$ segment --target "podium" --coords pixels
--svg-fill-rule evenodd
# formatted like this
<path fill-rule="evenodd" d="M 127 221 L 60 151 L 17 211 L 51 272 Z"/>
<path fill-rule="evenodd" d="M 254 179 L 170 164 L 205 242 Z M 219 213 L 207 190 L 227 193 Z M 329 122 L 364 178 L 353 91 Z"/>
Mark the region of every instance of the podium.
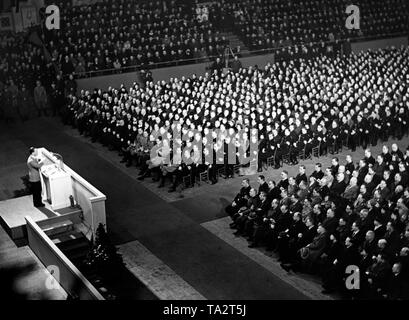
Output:
<path fill-rule="evenodd" d="M 51 152 L 44 148 L 39 148 L 39 157 L 44 164 L 40 170 L 40 174 L 43 191 L 43 201 L 49 201 L 53 210 L 57 210 L 70 207 L 71 203 L 70 196 L 73 195 L 74 204 L 80 207 L 82 211 L 82 223 L 87 227 L 87 231 L 85 235 L 89 240 L 95 239 L 95 234 L 98 227 L 101 223 L 106 229 L 106 219 L 105 206 L 106 196 L 63 162 L 61 156 L 55 153 Z"/>
<path fill-rule="evenodd" d="M 71 176 L 56 164 L 48 164 L 50 165 L 45 165 L 40 169 L 43 186 L 43 200 L 47 201 L 51 205 L 51 209 L 56 210 L 70 206 L 70 202 L 69 198 L 72 194 L 72 187 Z"/>

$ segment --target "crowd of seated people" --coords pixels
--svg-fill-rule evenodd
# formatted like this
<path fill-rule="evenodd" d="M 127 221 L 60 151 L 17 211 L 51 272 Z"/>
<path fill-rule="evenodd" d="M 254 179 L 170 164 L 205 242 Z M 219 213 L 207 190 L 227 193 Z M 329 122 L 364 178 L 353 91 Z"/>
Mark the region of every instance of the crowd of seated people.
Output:
<path fill-rule="evenodd" d="M 118 1 L 107 0 L 86 6 L 71 6 L 65 2 L 61 2 L 62 17 L 61 30 L 49 33 L 46 40 L 48 48 L 55 60 L 60 63 L 64 73 L 74 72 L 81 75 L 88 71 L 94 71 L 106 69 L 118 69 L 130 66 L 142 65 L 179 60 L 213 57 L 222 53 L 228 41 L 220 32 L 228 26 L 241 35 L 251 50 L 257 49 L 303 45 L 288 53 L 282 48 L 284 56 L 312 50 L 312 43 L 330 40 L 334 38 L 343 39 L 359 36 L 385 35 L 408 31 L 406 2 L 402 0 L 394 0 L 382 1 L 378 0 L 364 1 L 357 3 L 363 15 L 359 31 L 345 29 L 345 1 L 320 1 L 316 0 L 289 2 L 281 0 L 269 1 L 257 1 L 253 0 L 237 1 L 228 0 L 204 4 L 208 12 L 206 20 L 199 17 L 196 11 L 200 4 L 177 0 L 161 1 Z M 394 23 L 388 23 L 385 19 L 391 19 Z"/>
<path fill-rule="evenodd" d="M 409 27 L 407 23 L 408 6 L 406 1 L 400 0 L 383 1 L 379 0 L 366 0 L 356 1 L 352 3 L 359 8 L 361 17 L 359 30 L 350 30 L 344 26 L 347 18 L 346 7 L 351 4 L 342 0 L 309 0 L 305 1 L 267 0 L 245 0 L 241 1 L 225 0 L 225 5 L 234 17 L 234 26 L 246 45 L 252 50 L 256 50 L 301 44 L 323 42 L 361 37 L 382 36 L 390 34 L 407 33 Z"/>
<path fill-rule="evenodd" d="M 106 0 L 85 6 L 72 6 L 65 1 L 61 2 L 61 29 L 50 33 L 47 40 L 48 47 L 53 56 L 61 65 L 64 73 L 73 73 L 82 74 L 87 71 L 95 71 L 109 69 L 118 69 L 130 66 L 144 66 L 155 63 L 211 57 L 221 54 L 228 43 L 225 37 L 221 35 L 214 25 L 217 15 L 209 15 L 207 20 L 198 18 L 195 6 L 188 2 L 179 0 L 161 1 L 120 1 Z"/>
<path fill-rule="evenodd" d="M 385 144 L 381 153 L 374 158 L 369 149 L 365 150 L 365 155 L 356 166 L 349 154 L 345 163 L 341 164 L 337 157 L 333 158 L 332 165 L 324 170 L 319 162 L 308 177 L 304 165 L 299 166 L 299 174 L 290 178 L 287 171 L 282 171 L 280 181 L 267 180 L 262 174 L 258 178 L 258 186 L 251 186 L 248 179 L 244 179 L 240 190 L 226 210 L 232 220 L 230 227 L 236 230 L 235 235 L 247 237 L 251 248 L 265 246 L 267 250 L 276 252 L 283 268 L 288 271 L 312 273 L 322 276 L 323 293 L 339 292 L 346 298 L 363 299 L 409 299 L 409 148 L 401 152 L 395 143 L 390 149 Z M 355 282 L 354 290 L 347 286 L 347 277 L 359 267 L 359 275 Z"/>
<path fill-rule="evenodd" d="M 105 70 L 118 71 L 130 66 L 146 66 L 155 63 L 161 63 L 189 59 L 193 61 L 222 54 L 229 40 L 221 33 L 225 31 L 237 32 L 251 50 L 282 47 L 276 54 L 280 57 L 311 55 L 314 51 L 326 50 L 315 44 L 323 41 L 352 38 L 359 36 L 383 36 L 408 31 L 407 18 L 407 4 L 405 0 L 382 0 L 360 1 L 355 3 L 361 10 L 360 30 L 349 30 L 345 27 L 346 13 L 346 1 L 318 0 L 293 1 L 225 0 L 201 5 L 200 1 L 188 2 L 182 0 L 148 1 L 122 0 L 103 0 L 92 4 L 75 6 L 66 1 L 46 1 L 46 4 L 57 4 L 61 12 L 61 29 L 48 31 L 44 27 L 40 36 L 49 53 L 45 55 L 41 48 L 34 47 L 28 43 L 26 36 L 11 34 L 2 37 L 2 46 L 7 45 L 6 53 L 12 53 L 8 59 L 7 77 L 16 82 L 25 74 L 24 79 L 28 79 L 27 90 L 34 88 L 36 80 L 49 74 L 55 66 L 65 75 L 74 73 L 80 77 L 91 71 Z M 206 20 L 197 11 L 202 7 L 206 8 Z"/>
<path fill-rule="evenodd" d="M 309 60 L 299 60 L 268 65 L 262 70 L 253 67 L 242 69 L 237 73 L 230 71 L 226 73 L 218 72 L 178 79 L 174 78 L 167 82 L 147 82 L 145 87 L 134 84 L 129 90 L 123 86 L 116 89 L 110 88 L 106 91 L 96 89 L 92 92 L 84 91 L 77 97 L 71 94 L 64 116 L 64 121 L 78 127 L 79 131 L 121 153 L 129 166 L 136 162 L 143 167 L 144 176 L 149 175 L 154 167 L 161 168 L 161 163 L 152 163 L 144 167 L 149 158 L 152 145 L 164 143 L 151 135 L 163 128 L 172 132 L 176 123 L 187 130 L 196 130 L 200 137 L 217 128 L 224 132 L 257 129 L 259 134 L 258 166 L 259 172 L 269 164 L 278 168 L 284 159 L 289 163 L 297 163 L 301 151 L 306 157 L 316 150 L 318 156 L 328 150 L 335 154 L 343 144 L 354 151 L 357 146 L 367 147 L 390 137 L 401 139 L 407 131 L 409 101 L 408 78 L 409 48 L 401 48 L 362 53 L 332 59 L 322 56 Z M 215 173 L 218 169 L 211 163 L 200 163 L 196 169 L 191 166 L 175 169 L 183 171 L 183 175 L 191 174 L 193 181 L 199 170 L 211 169 L 212 182 L 216 183 Z M 229 177 L 234 174 L 234 165 L 225 163 L 225 176 Z M 195 138 L 192 134 L 189 138 L 191 143 Z"/>

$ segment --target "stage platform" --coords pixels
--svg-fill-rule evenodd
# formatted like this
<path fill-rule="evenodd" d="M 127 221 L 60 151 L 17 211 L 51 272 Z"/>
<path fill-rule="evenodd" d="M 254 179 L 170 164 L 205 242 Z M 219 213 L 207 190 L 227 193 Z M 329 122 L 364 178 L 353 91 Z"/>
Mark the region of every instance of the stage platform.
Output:
<path fill-rule="evenodd" d="M 9 235 L 15 242 L 23 242 L 26 237 L 26 230 L 25 226 L 26 224 L 25 217 L 30 216 L 36 223 L 54 217 L 66 214 L 78 209 L 65 208 L 57 211 L 53 211 L 48 203 L 45 203 L 45 207 L 37 208 L 33 206 L 32 196 L 26 196 L 7 200 L 0 202 L 0 223 Z"/>

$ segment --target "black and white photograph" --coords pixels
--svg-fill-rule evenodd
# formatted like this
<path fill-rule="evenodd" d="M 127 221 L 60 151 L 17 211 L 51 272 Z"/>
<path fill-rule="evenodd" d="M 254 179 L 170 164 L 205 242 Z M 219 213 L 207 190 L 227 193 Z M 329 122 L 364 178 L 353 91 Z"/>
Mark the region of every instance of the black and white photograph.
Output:
<path fill-rule="evenodd" d="M 152 303 L 150 319 L 247 319 L 258 308 L 251 303 L 264 301 L 265 310 L 275 309 L 274 301 L 378 302 L 409 300 L 409 0 L 0 0 L 0 297 L 1 301 L 62 300 L 68 305 L 81 300 Z M 312 308 L 308 303 L 299 309 Z"/>

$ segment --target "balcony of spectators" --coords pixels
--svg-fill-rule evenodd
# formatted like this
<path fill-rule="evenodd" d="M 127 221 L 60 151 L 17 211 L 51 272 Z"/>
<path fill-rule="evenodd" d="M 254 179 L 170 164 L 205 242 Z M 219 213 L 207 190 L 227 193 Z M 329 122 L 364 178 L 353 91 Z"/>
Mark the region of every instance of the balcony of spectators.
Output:
<path fill-rule="evenodd" d="M 406 2 L 401 0 L 379 1 L 381 0 L 359 1 L 353 3 L 360 8 L 361 19 L 359 30 L 349 30 L 344 26 L 347 16 L 346 9 L 349 4 L 342 0 L 308 0 L 304 1 L 268 0 L 246 0 L 240 1 L 224 0 L 225 10 L 233 17 L 235 29 L 250 50 L 257 50 L 320 41 L 331 41 L 342 39 L 351 39 L 367 37 L 383 37 L 395 34 L 408 32 L 407 16 L 408 6 Z"/>

